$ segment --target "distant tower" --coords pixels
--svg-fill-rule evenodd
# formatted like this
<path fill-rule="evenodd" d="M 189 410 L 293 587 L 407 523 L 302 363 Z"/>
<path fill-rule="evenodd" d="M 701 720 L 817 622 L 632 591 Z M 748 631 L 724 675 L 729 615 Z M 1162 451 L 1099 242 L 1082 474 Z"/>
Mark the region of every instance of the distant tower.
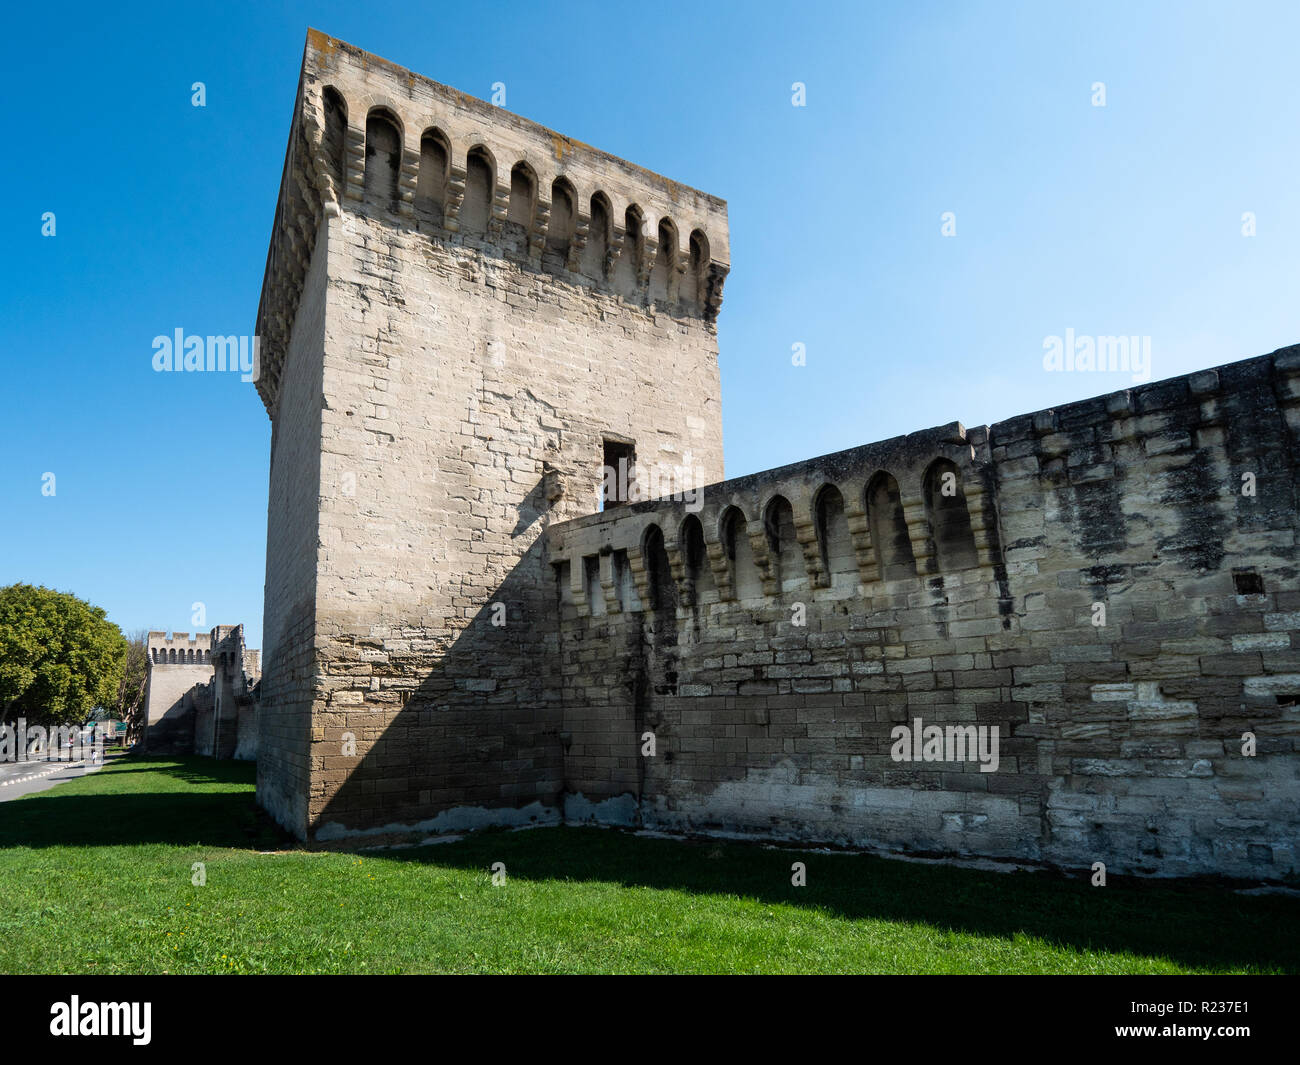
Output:
<path fill-rule="evenodd" d="M 259 651 L 245 648 L 242 625 L 224 625 L 190 638 L 188 633 L 176 631 L 170 639 L 164 631 L 148 632 L 144 748 L 153 752 L 192 753 L 217 757 L 256 758 L 255 687 L 259 676 Z"/>
<path fill-rule="evenodd" d="M 598 510 L 603 467 L 629 470 L 630 489 L 658 494 L 723 478 L 716 319 L 729 260 L 726 204 L 313 31 L 308 35 L 257 320 L 263 355 L 257 387 L 272 420 L 258 799 L 280 822 L 303 838 L 556 820 L 563 786 L 563 743 L 553 658 L 558 652 L 556 589 L 540 535 L 546 524 Z"/>
<path fill-rule="evenodd" d="M 196 708 L 191 692 L 196 684 L 206 684 L 213 676 L 210 633 L 197 633 L 192 641 L 187 632 L 175 632 L 170 639 L 165 631 L 149 631 L 147 638 L 147 658 L 144 747 L 150 751 L 193 751 Z"/>

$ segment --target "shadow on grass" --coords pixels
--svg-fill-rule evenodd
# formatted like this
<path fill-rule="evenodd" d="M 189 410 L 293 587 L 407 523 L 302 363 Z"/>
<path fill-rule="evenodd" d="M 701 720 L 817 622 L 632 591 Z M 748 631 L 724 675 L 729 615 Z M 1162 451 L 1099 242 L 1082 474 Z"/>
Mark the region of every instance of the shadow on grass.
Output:
<path fill-rule="evenodd" d="M 256 763 L 247 761 L 217 760 L 198 756 L 182 755 L 127 755 L 109 765 L 114 774 L 156 774 L 161 772 L 176 780 L 195 785 L 220 784 L 253 788 L 256 781 Z"/>
<path fill-rule="evenodd" d="M 1300 972 L 1300 900 L 1282 896 L 1240 896 L 1226 884 L 1111 877 L 1107 888 L 1093 888 L 1086 877 L 1047 872 L 1000 873 L 891 860 L 869 855 L 794 851 L 746 843 L 645 838 L 622 831 L 568 827 L 517 832 L 485 832 L 455 843 L 373 855 L 390 860 L 488 872 L 492 862 L 505 862 L 510 879 L 607 882 L 636 887 L 748 898 L 763 903 L 816 908 L 847 919 L 919 923 L 946 931 L 1004 938 L 1031 936 L 1070 950 L 1116 952 L 1160 958 L 1197 968 Z M 807 887 L 791 886 L 792 862 L 806 863 Z"/>
<path fill-rule="evenodd" d="M 512 880 L 594 882 L 812 908 L 847 919 L 916 923 L 952 932 L 1003 938 L 1030 936 L 1073 951 L 1101 951 L 1162 958 L 1196 968 L 1300 972 L 1300 900 L 1279 896 L 1240 896 L 1226 884 L 1112 877 L 1106 888 L 1092 888 L 1083 873 L 1073 877 L 1052 873 L 998 873 L 889 860 L 867 855 L 792 851 L 754 844 L 648 838 L 613 830 L 562 827 L 519 832 L 484 831 L 453 843 L 411 849 L 367 852 L 369 860 L 476 871 L 487 877 L 492 862 L 503 861 Z M 0 848 L 150 844 L 267 849 L 296 845 L 254 803 L 255 766 L 200 758 L 132 757 L 46 792 L 0 804 Z M 807 864 L 807 887 L 791 886 L 791 863 Z"/>
<path fill-rule="evenodd" d="M 255 764 L 184 756 L 132 756 L 51 789 L 0 804 L 0 847 L 107 846 L 158 844 L 266 849 L 290 845 L 290 839 L 254 804 Z"/>

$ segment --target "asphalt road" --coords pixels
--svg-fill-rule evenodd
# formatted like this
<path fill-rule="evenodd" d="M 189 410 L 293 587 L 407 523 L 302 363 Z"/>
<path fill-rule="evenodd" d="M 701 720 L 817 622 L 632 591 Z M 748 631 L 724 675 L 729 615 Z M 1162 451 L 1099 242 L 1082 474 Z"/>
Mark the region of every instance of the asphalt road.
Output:
<path fill-rule="evenodd" d="M 54 787 L 58 784 L 98 770 L 101 766 L 93 766 L 84 761 L 62 762 L 31 761 L 27 762 L 0 762 L 0 802 L 6 801 Z"/>

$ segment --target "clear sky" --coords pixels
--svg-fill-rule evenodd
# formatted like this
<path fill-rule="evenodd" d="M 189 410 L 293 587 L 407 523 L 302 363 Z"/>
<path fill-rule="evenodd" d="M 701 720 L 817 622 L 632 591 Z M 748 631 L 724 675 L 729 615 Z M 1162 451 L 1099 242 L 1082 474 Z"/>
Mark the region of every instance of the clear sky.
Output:
<path fill-rule="evenodd" d="M 1300 78 L 1297 74 L 1300 4 L 1286 3 L 654 3 L 629 12 L 609 3 L 353 3 L 26 5 L 8 11 L 9 43 L 0 81 L 11 122 L 0 263 L 5 399 L 0 435 L 0 585 L 22 580 L 71 591 L 105 608 L 122 627 L 186 630 L 244 621 L 251 646 L 260 646 L 270 425 L 252 386 L 231 375 L 153 373 L 151 340 L 160 333 L 251 334 L 305 36 L 309 25 L 479 97 L 503 81 L 508 109 L 729 201 L 732 261 L 719 328 L 727 473 L 733 476 L 956 420 L 973 426 L 1128 386 L 1133 374 L 1044 370 L 1047 337 L 1124 335 L 1150 338 L 1152 380 L 1270 351 L 1300 340 Z M 206 107 L 191 106 L 193 82 L 206 84 Z M 806 107 L 792 106 L 793 83 L 806 83 Z M 43 213 L 55 212 L 55 236 L 42 236 Z M 792 344 L 804 344 L 807 365 L 792 365 Z M 955 236 L 943 235 L 945 211 L 955 215 Z"/>

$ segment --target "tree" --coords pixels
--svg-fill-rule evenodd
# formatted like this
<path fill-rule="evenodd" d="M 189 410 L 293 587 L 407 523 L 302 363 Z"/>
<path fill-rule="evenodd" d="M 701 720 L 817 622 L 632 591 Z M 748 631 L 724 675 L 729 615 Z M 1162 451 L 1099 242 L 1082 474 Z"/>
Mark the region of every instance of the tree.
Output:
<path fill-rule="evenodd" d="M 127 650 L 122 673 L 118 682 L 116 696 L 108 711 L 114 717 L 126 723 L 129 736 L 138 735 L 143 725 L 144 700 L 148 668 L 147 630 L 136 630 L 126 636 Z"/>
<path fill-rule="evenodd" d="M 23 716 L 30 724 L 55 725 L 84 722 L 94 708 L 114 706 L 126 662 L 128 645 L 118 626 L 107 620 L 105 611 L 70 594 L 24 584 L 0 588 L 0 720 L 10 721 Z"/>

